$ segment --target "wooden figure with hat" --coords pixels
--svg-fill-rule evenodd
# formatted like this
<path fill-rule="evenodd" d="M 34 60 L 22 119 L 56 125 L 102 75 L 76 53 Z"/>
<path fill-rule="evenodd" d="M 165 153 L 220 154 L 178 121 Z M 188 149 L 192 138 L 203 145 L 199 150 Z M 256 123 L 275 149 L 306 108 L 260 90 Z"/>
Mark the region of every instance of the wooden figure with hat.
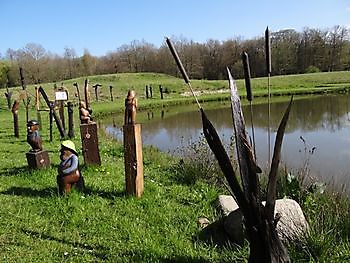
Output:
<path fill-rule="evenodd" d="M 59 193 L 62 194 L 70 193 L 73 186 L 74 187 L 81 192 L 84 188 L 84 179 L 79 169 L 79 161 L 77 152 L 75 146 L 74 142 L 70 140 L 66 140 L 61 143 L 60 156 L 61 161 L 58 168 L 57 182 Z"/>

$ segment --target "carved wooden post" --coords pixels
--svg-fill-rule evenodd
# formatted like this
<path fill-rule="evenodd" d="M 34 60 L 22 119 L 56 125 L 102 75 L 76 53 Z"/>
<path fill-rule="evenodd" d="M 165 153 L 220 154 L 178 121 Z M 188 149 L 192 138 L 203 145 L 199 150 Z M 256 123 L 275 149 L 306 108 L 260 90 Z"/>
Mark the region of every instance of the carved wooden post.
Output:
<path fill-rule="evenodd" d="M 53 126 L 54 110 L 54 104 L 51 100 L 49 103 L 49 134 L 50 142 L 52 142 L 53 138 Z"/>
<path fill-rule="evenodd" d="M 64 103 L 63 101 L 59 101 L 58 103 L 59 107 L 59 114 L 62 125 L 62 127 L 65 131 L 66 129 L 65 123 L 64 108 Z"/>
<path fill-rule="evenodd" d="M 46 168 L 50 166 L 50 161 L 47 150 L 43 150 L 42 144 L 42 140 L 39 133 L 39 122 L 35 120 L 30 120 L 27 124 L 27 141 L 31 147 L 30 151 L 26 153 L 26 157 L 27 159 L 28 165 L 30 168 L 37 169 Z"/>
<path fill-rule="evenodd" d="M 35 86 L 35 100 L 36 110 L 39 111 L 40 109 L 40 100 L 39 91 L 37 86 Z"/>
<path fill-rule="evenodd" d="M 163 89 L 161 85 L 159 85 L 159 88 L 161 99 L 163 99 Z"/>
<path fill-rule="evenodd" d="M 98 101 L 98 87 L 99 87 L 103 86 L 100 84 L 97 84 L 93 85 L 93 87 L 95 91 L 95 100 Z"/>
<path fill-rule="evenodd" d="M 141 125 L 135 123 L 136 119 L 137 100 L 134 91 L 129 91 L 127 97 L 125 101 L 125 122 L 123 127 L 124 143 L 124 158 L 125 170 L 126 192 L 128 194 L 134 195 L 137 197 L 141 197 L 144 189 L 143 170 L 142 144 L 141 135 Z"/>
<path fill-rule="evenodd" d="M 91 122 L 87 124 L 81 124 L 80 127 L 82 146 L 83 155 L 85 164 L 88 165 L 101 165 L 101 161 L 100 157 L 98 141 L 97 129 L 97 125 L 96 122 Z"/>
<path fill-rule="evenodd" d="M 98 86 L 94 86 L 95 90 L 95 98 L 97 102 L 98 100 Z"/>
<path fill-rule="evenodd" d="M 113 91 L 113 86 L 109 86 L 110 94 L 111 101 L 113 102 L 113 94 L 112 89 Z"/>
<path fill-rule="evenodd" d="M 41 112 L 39 111 L 37 111 L 37 119 L 39 123 L 42 123 Z"/>
<path fill-rule="evenodd" d="M 149 94 L 148 87 L 147 84 L 145 88 L 146 99 L 148 99 L 149 98 Z"/>
<path fill-rule="evenodd" d="M 101 161 L 100 157 L 98 141 L 97 126 L 96 122 L 92 122 L 90 114 L 84 102 L 80 102 L 80 118 L 81 122 L 80 129 L 83 155 L 85 164 L 90 165 L 101 165 Z"/>
<path fill-rule="evenodd" d="M 14 136 L 17 138 L 19 138 L 19 134 L 18 121 L 18 116 L 19 102 L 16 100 L 15 100 L 11 110 L 13 114 L 14 126 Z"/>
<path fill-rule="evenodd" d="M 68 118 L 68 134 L 69 138 L 73 138 L 74 136 L 74 127 L 73 110 L 73 104 L 72 102 L 68 102 L 67 104 Z"/>
<path fill-rule="evenodd" d="M 23 98 L 23 102 L 25 106 L 26 112 L 26 122 L 28 122 L 29 118 L 29 107 L 30 99 L 28 95 L 27 88 L 25 80 L 24 71 L 22 67 L 19 68 L 20 74 L 20 78 L 21 82 L 22 90 L 24 90 L 26 95 L 26 102 Z"/>
<path fill-rule="evenodd" d="M 76 87 L 76 92 L 78 93 L 76 93 L 78 97 L 79 102 L 79 104 L 81 100 L 80 96 L 80 92 L 79 87 L 77 82 L 76 82 L 72 84 L 74 85 L 72 86 Z"/>
<path fill-rule="evenodd" d="M 6 99 L 7 101 L 8 108 L 10 111 L 11 107 L 11 102 L 12 102 L 11 100 L 13 92 L 11 90 L 10 92 L 7 86 L 6 90 L 7 88 L 7 92 L 5 92 Z"/>
<path fill-rule="evenodd" d="M 85 100 L 86 108 L 89 109 L 89 83 L 88 79 L 85 79 L 84 86 L 84 96 Z"/>

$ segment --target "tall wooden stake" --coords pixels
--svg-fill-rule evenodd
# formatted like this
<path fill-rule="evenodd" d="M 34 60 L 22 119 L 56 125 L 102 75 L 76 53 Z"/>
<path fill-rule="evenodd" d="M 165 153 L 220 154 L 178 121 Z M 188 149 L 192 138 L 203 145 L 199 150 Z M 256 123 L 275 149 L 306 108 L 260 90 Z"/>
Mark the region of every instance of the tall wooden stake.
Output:
<path fill-rule="evenodd" d="M 73 138 L 74 136 L 74 127 L 73 110 L 73 104 L 72 102 L 68 102 L 67 104 L 68 118 L 68 134 L 69 138 Z"/>
<path fill-rule="evenodd" d="M 79 102 L 80 105 L 81 100 L 79 87 L 77 82 L 76 82 L 72 84 L 74 85 L 72 86 L 76 87 L 77 94 Z"/>
<path fill-rule="evenodd" d="M 95 88 L 95 100 L 98 101 L 98 87 L 101 87 L 103 85 L 99 84 L 94 84 L 96 85 L 93 85 L 94 90 Z"/>
<path fill-rule="evenodd" d="M 113 100 L 113 86 L 109 86 L 110 94 L 110 98 L 113 103 L 114 98 Z"/>
<path fill-rule="evenodd" d="M 19 133 L 18 120 L 18 116 L 19 102 L 16 100 L 15 100 L 11 110 L 13 114 L 14 128 L 14 136 L 17 138 L 19 138 Z"/>
<path fill-rule="evenodd" d="M 53 138 L 53 126 L 54 110 L 54 104 L 51 100 L 48 104 L 49 106 L 49 134 L 50 142 L 52 142 Z"/>
<path fill-rule="evenodd" d="M 20 77 L 21 81 L 22 90 L 24 90 L 26 95 L 26 102 L 23 98 L 23 102 L 25 106 L 26 112 L 26 122 L 30 121 L 29 120 L 29 108 L 30 98 L 29 98 L 27 89 L 25 80 L 24 71 L 22 67 L 19 68 L 20 73 Z"/>
<path fill-rule="evenodd" d="M 86 108 L 89 109 L 89 86 L 88 88 L 89 83 L 88 79 L 85 79 L 84 88 L 84 95 Z"/>
<path fill-rule="evenodd" d="M 39 91 L 37 86 L 35 86 L 35 92 L 36 104 L 35 102 L 36 106 L 36 110 L 39 111 L 40 109 L 40 100 Z M 41 123 L 40 121 L 39 123 Z"/>

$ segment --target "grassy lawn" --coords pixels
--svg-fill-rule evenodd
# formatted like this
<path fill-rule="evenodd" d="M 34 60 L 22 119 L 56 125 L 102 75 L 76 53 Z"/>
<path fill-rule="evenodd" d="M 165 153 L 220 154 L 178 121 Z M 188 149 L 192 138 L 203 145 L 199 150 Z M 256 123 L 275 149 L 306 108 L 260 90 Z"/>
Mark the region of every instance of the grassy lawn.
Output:
<path fill-rule="evenodd" d="M 140 199 L 125 195 L 123 146 L 107 137 L 101 129 L 99 133 L 99 145 L 102 165 L 98 167 L 82 167 L 87 189 L 84 193 L 73 192 L 69 196 L 61 197 L 57 195 L 56 182 L 56 168 L 59 162 L 59 135 L 55 129 L 53 142 L 49 142 L 48 117 L 46 112 L 42 113 L 42 127 L 41 131 L 44 149 L 48 150 L 52 166 L 45 170 L 28 170 L 25 154 L 30 148 L 26 141 L 25 116 L 23 104 L 19 112 L 20 124 L 20 138 L 14 138 L 13 131 L 12 113 L 7 110 L 5 98 L 0 99 L 0 118 L 2 122 L 0 129 L 0 226 L 0 259 L 4 262 L 211 262 L 247 262 L 249 250 L 247 243 L 242 247 L 228 246 L 221 247 L 201 241 L 199 234 L 201 229 L 197 222 L 200 217 L 207 217 L 211 222 L 220 217 L 215 204 L 218 194 L 227 194 L 227 190 L 222 186 L 208 183 L 205 177 L 214 176 L 209 174 L 199 176 L 200 172 L 193 163 L 189 163 L 189 169 L 179 169 L 180 161 L 149 147 L 143 148 L 144 163 L 145 193 Z M 313 192 L 302 189 L 297 183 L 288 185 L 279 195 L 293 197 L 301 204 L 311 227 L 311 236 L 305 242 L 288 247 L 293 262 L 345 262 L 350 260 L 350 213 L 349 200 L 336 194 Z M 194 100 L 179 95 L 187 89 L 182 80 L 160 74 L 141 73 L 88 77 L 91 84 L 99 83 L 103 85 L 100 100 L 92 104 L 95 117 L 123 110 L 124 100 L 128 89 L 132 87 L 139 93 L 140 109 L 182 103 L 190 103 Z M 272 77 L 272 88 L 274 94 L 342 89 L 350 87 L 350 74 L 345 72 Z M 211 90 L 218 90 L 227 85 L 226 81 L 192 81 L 194 89 Z M 252 83 L 257 95 L 266 96 L 266 79 L 255 79 Z M 81 150 L 78 116 L 75 111 L 75 141 L 77 148 Z M 145 84 L 154 87 L 154 98 L 147 100 L 143 98 Z M 73 83 L 77 81 L 82 89 L 84 78 L 64 82 L 70 93 L 74 93 Z M 170 92 L 160 101 L 157 88 L 161 83 Z M 214 94 L 201 97 L 207 100 L 227 98 L 229 94 Z M 109 85 L 113 85 L 116 101 L 109 102 Z M 52 99 L 53 84 L 42 85 Z M 243 82 L 239 79 L 238 84 L 242 94 L 244 94 Z M 36 111 L 31 107 L 30 118 L 36 118 Z M 194 160 L 203 160 L 200 151 Z M 14 92 L 14 98 L 20 95 L 18 87 Z M 34 93 L 34 86 L 29 88 L 30 95 Z M 79 158 L 82 165 L 84 160 L 80 154 Z M 192 180 L 183 180 L 188 176 Z"/>
<path fill-rule="evenodd" d="M 100 134 L 100 152 L 103 164 L 99 167 L 83 167 L 82 171 L 85 178 L 87 188 L 85 193 L 74 192 L 68 197 L 58 197 L 55 179 L 58 160 L 59 139 L 52 142 L 44 141 L 44 148 L 49 151 L 52 167 L 45 170 L 31 171 L 27 169 L 25 154 L 29 148 L 24 138 L 14 139 L 11 135 L 11 125 L 2 126 L 0 145 L 3 150 L 0 154 L 1 161 L 0 172 L 0 223 L 0 258 L 5 262 L 85 262 L 105 260 L 112 262 L 154 262 L 172 260 L 180 262 L 187 261 L 229 261 L 236 257 L 245 258 L 246 249 L 233 254 L 230 249 L 219 249 L 199 241 L 197 236 L 200 228 L 197 224 L 198 217 L 206 217 L 213 221 L 217 215 L 212 205 L 217 197 L 218 189 L 200 181 L 188 186 L 177 180 L 175 171 L 176 161 L 152 148 L 144 149 L 145 181 L 145 192 L 141 199 L 125 196 L 124 191 L 124 178 L 123 149 L 121 145 Z M 77 146 L 80 140 L 75 139 Z M 2 112 L 1 117 L 6 115 Z"/>

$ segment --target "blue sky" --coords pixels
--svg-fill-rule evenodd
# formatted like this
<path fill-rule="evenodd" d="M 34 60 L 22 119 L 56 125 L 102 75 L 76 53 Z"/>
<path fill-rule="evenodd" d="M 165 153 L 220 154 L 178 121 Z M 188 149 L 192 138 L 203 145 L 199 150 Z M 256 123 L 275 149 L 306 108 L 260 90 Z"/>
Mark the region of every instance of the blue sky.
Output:
<path fill-rule="evenodd" d="M 92 55 L 101 56 L 110 51 L 114 51 L 123 44 L 129 44 L 134 40 L 144 40 L 159 47 L 164 41 L 165 36 L 183 37 L 198 42 L 203 43 L 210 38 L 222 41 L 236 37 L 247 39 L 263 35 L 266 25 L 273 31 L 290 28 L 301 31 L 306 27 L 325 29 L 338 25 L 350 27 L 350 0 L 267 0 L 263 1 L 235 0 L 175 0 L 171 1 L 163 0 L 95 0 L 45 0 L 0 0 L 1 35 L 0 44 L 0 54 L 5 55 L 7 48 L 21 49 L 28 43 L 35 43 L 40 44 L 48 51 L 62 55 L 65 47 L 74 48 L 78 55 L 82 55 L 86 48 Z"/>

